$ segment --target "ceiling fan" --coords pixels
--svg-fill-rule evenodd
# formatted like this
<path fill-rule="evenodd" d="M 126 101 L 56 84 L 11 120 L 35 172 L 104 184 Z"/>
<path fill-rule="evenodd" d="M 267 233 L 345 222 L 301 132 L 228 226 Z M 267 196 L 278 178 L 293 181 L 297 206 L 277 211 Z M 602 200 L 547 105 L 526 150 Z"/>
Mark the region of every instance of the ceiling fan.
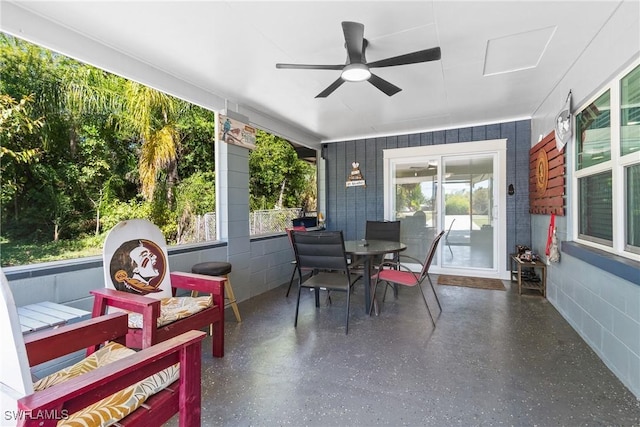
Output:
<path fill-rule="evenodd" d="M 325 98 L 333 92 L 346 81 L 357 82 L 368 80 L 374 86 L 389 96 L 393 95 L 402 90 L 398 87 L 376 75 L 371 73 L 370 69 L 433 61 L 441 59 L 441 51 L 439 47 L 418 51 L 368 63 L 365 58 L 365 52 L 368 42 L 364 37 L 364 25 L 356 22 L 343 21 L 342 26 L 345 38 L 345 47 L 347 51 L 347 57 L 346 64 L 328 65 L 291 64 L 276 63 L 276 68 L 283 69 L 341 70 L 341 76 L 318 95 L 315 98 Z"/>

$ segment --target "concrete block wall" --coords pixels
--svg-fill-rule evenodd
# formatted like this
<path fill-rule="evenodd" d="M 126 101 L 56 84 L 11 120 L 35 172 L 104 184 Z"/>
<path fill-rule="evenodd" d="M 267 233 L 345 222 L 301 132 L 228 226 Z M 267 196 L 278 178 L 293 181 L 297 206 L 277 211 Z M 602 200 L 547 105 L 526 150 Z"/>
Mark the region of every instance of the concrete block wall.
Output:
<path fill-rule="evenodd" d="M 295 258 L 291 245 L 287 236 L 269 237 L 252 239 L 251 244 L 251 273 L 250 280 L 252 284 L 252 296 L 258 295 L 281 285 L 289 282 L 293 268 L 291 261 Z"/>
<path fill-rule="evenodd" d="M 640 286 L 561 251 L 559 263 L 549 263 L 547 279 L 547 298 L 568 322 L 589 345 L 618 378 L 640 399 Z M 534 251 L 544 254 L 546 245 L 546 238 L 550 217 L 545 215 L 532 215 L 532 238 Z M 557 236 L 559 242 L 568 240 L 566 217 L 556 217 Z M 640 279 L 640 269 L 637 275 Z"/>

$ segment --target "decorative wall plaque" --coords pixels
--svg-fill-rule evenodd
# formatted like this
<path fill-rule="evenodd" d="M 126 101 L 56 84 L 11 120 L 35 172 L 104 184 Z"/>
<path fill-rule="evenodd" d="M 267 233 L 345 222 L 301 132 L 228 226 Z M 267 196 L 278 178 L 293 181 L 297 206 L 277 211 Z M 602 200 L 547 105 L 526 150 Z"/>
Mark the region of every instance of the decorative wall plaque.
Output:
<path fill-rule="evenodd" d="M 352 162 L 352 169 L 347 179 L 346 183 L 346 187 L 365 186 L 365 181 L 360 171 L 358 162 Z"/>
<path fill-rule="evenodd" d="M 219 115 L 218 132 L 218 136 L 220 141 L 239 146 L 252 150 L 255 149 L 256 139 L 256 129 L 251 126 L 221 114 Z"/>
<path fill-rule="evenodd" d="M 555 131 L 552 131 L 536 145 L 530 149 L 530 183 L 529 187 L 530 213 L 537 214 L 552 214 L 565 216 L 565 169 L 564 154 L 558 151 L 555 138 Z"/>
<path fill-rule="evenodd" d="M 536 169 L 536 191 L 538 195 L 543 196 L 547 189 L 549 169 L 548 158 L 545 149 L 540 149 L 542 150 L 538 150 L 537 156 Z"/>

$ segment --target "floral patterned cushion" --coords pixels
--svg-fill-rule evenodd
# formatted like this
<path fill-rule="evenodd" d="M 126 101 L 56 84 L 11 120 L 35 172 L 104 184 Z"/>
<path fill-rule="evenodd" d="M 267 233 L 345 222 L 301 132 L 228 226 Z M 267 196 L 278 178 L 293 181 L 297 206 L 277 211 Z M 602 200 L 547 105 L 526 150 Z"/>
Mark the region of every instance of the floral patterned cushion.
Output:
<path fill-rule="evenodd" d="M 104 366 L 110 363 L 136 353 L 135 351 L 120 344 L 114 342 L 110 342 L 89 356 L 75 364 L 64 369 L 58 371 L 35 382 L 33 386 L 35 392 L 43 390 L 55 385 L 62 383 L 70 379 L 91 371 L 101 366 Z"/>
<path fill-rule="evenodd" d="M 161 299 L 160 314 L 157 320 L 157 327 L 161 327 L 180 319 L 190 316 L 211 306 L 212 304 L 212 297 L 210 296 L 192 297 L 174 297 Z M 141 329 L 143 322 L 142 314 L 138 313 L 129 313 L 128 324 L 129 328 L 136 328 Z"/>
<path fill-rule="evenodd" d="M 179 378 L 179 365 L 176 364 L 145 379 L 129 387 L 95 403 L 84 409 L 72 414 L 67 419 L 59 421 L 58 426 L 80 427 L 107 426 L 114 424 L 134 411 L 144 403 L 148 397 L 156 393 Z M 74 365 L 50 375 L 34 383 L 34 390 L 39 391 L 60 383 L 72 378 L 133 354 L 133 350 L 116 343 L 109 343 L 95 353 Z"/>

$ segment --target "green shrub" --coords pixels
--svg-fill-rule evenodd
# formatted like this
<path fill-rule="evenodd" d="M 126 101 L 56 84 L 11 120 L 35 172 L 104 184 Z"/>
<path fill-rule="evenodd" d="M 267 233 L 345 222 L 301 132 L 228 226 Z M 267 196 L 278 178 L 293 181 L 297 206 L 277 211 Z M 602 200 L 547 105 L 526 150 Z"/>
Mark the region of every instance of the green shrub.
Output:
<path fill-rule="evenodd" d="M 456 215 L 469 214 L 470 210 L 470 205 L 469 200 L 467 196 L 463 195 L 454 194 L 446 197 L 445 206 L 445 215 Z"/>
<path fill-rule="evenodd" d="M 151 202 L 144 201 L 141 199 L 134 199 L 126 202 L 116 200 L 109 202 L 103 209 L 100 221 L 101 229 L 105 231 L 108 231 L 121 221 L 138 218 L 147 219 L 151 220 L 152 218 L 153 207 Z"/>

